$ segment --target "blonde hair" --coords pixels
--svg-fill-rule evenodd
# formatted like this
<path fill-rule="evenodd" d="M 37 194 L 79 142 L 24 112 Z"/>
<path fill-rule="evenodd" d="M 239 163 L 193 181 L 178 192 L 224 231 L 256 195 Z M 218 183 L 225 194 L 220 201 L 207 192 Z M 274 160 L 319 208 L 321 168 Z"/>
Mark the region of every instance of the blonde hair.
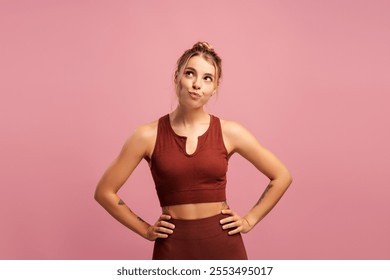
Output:
<path fill-rule="evenodd" d="M 206 60 L 214 65 L 216 72 L 216 83 L 218 87 L 220 80 L 222 76 L 222 61 L 220 57 L 216 53 L 213 48 L 208 42 L 202 42 L 198 41 L 200 42 L 195 43 L 192 48 L 185 51 L 182 56 L 178 59 L 177 63 L 177 67 L 174 76 L 174 78 L 176 93 L 178 92 L 179 82 L 183 74 L 185 68 L 190 58 L 194 56 L 201 56 Z"/>

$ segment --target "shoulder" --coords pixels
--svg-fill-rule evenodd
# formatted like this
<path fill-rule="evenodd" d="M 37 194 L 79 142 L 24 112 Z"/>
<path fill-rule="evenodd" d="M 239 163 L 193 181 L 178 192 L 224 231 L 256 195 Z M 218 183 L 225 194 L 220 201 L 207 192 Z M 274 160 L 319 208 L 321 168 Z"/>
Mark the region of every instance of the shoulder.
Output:
<path fill-rule="evenodd" d="M 220 119 L 221 126 L 222 130 L 222 132 L 228 136 L 232 137 L 241 135 L 249 132 L 244 126 L 237 122 L 233 121 L 226 120 Z"/>
<path fill-rule="evenodd" d="M 143 124 L 135 128 L 132 132 L 128 137 L 125 143 L 123 150 L 125 153 L 127 152 L 136 154 L 141 157 L 146 156 L 150 154 L 153 148 L 154 144 L 157 134 L 158 120 L 145 124 Z"/>
<path fill-rule="evenodd" d="M 152 138 L 157 134 L 158 120 L 155 120 L 155 121 L 145 124 L 143 124 L 135 128 L 135 129 L 130 137 L 134 137 L 142 140 L 146 140 L 150 138 Z"/>
<path fill-rule="evenodd" d="M 226 146 L 229 153 L 240 152 L 244 146 L 248 145 L 252 146 L 256 139 L 251 132 L 238 122 L 220 119 L 222 132 L 224 141 Z"/>

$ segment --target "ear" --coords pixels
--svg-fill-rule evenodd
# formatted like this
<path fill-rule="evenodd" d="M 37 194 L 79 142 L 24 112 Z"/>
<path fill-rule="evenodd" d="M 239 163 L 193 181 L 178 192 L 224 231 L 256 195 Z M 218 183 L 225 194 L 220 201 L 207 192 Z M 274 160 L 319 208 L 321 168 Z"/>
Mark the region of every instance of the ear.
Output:
<path fill-rule="evenodd" d="M 174 78 L 174 83 L 176 84 L 177 83 L 178 75 L 178 71 L 175 71 Z"/>

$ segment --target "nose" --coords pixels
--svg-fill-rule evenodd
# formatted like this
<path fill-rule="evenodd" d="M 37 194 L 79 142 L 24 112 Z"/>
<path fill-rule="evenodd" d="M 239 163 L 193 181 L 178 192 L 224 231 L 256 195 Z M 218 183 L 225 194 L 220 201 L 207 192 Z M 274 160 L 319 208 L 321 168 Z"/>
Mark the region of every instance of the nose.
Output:
<path fill-rule="evenodd" d="M 200 89 L 201 85 L 200 84 L 200 79 L 196 78 L 195 78 L 193 82 L 193 88 L 196 89 Z"/>

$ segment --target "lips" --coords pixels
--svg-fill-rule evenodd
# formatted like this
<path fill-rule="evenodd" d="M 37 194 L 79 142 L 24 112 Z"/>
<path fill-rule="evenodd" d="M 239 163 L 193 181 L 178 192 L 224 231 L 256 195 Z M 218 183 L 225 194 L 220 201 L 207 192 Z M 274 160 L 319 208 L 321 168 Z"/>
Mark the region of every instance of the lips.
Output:
<path fill-rule="evenodd" d="M 195 92 L 189 92 L 190 96 L 194 98 L 196 98 L 196 99 L 201 97 L 201 95 Z"/>

